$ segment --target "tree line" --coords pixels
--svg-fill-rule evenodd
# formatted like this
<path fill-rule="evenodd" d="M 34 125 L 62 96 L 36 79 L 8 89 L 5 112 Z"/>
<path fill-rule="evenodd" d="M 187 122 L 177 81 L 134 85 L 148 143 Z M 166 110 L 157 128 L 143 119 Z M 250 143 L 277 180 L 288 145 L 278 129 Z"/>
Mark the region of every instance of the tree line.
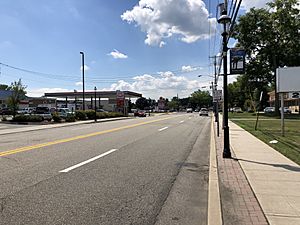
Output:
<path fill-rule="evenodd" d="M 300 21 L 299 4 L 297 0 L 275 0 L 266 4 L 269 8 L 263 8 L 259 9 L 253 8 L 244 15 L 240 16 L 234 29 L 233 36 L 237 41 L 236 47 L 244 48 L 246 52 L 246 67 L 245 74 L 239 76 L 236 81 L 228 85 L 229 99 L 229 107 L 238 106 L 247 109 L 254 109 L 257 105 L 254 103 L 259 101 L 260 93 L 263 92 L 261 108 L 268 106 L 268 92 L 275 90 L 276 84 L 275 76 L 276 72 L 276 68 L 283 67 L 289 67 L 300 66 Z M 275 106 L 278 112 L 278 95 L 276 95 Z"/>

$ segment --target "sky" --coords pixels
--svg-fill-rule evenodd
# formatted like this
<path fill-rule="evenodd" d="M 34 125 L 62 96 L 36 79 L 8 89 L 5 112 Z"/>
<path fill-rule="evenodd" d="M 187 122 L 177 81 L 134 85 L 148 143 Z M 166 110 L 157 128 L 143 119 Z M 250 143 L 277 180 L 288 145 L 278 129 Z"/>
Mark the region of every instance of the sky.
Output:
<path fill-rule="evenodd" d="M 53 92 L 82 90 L 82 56 L 80 52 L 84 52 L 85 90 L 91 90 L 95 87 L 99 90 L 126 90 L 140 93 L 147 98 L 157 99 L 161 96 L 167 98 L 171 98 L 177 95 L 181 98 L 186 97 L 198 89 L 208 90 L 214 72 L 212 56 L 217 55 L 220 49 L 221 29 L 216 20 L 216 10 L 219 0 L 88 0 L 0 0 L 0 7 L 0 84 L 9 84 L 22 78 L 22 83 L 27 86 L 27 95 L 34 97 L 42 96 L 46 92 Z M 252 7 L 265 7 L 266 0 L 243 0 L 239 13 L 243 14 Z M 228 79 L 233 82 L 234 77 Z"/>

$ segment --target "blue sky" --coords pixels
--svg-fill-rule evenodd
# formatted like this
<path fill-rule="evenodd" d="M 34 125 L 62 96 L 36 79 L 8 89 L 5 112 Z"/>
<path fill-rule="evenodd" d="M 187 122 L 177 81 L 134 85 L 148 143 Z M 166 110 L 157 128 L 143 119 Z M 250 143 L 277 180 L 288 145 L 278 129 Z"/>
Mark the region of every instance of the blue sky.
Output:
<path fill-rule="evenodd" d="M 212 60 L 208 57 L 218 53 L 220 41 L 220 32 L 215 33 L 215 29 L 219 29 L 215 19 L 217 0 L 206 1 L 196 0 L 108 0 L 13 0 L 0 0 L 0 63 L 5 64 L 1 65 L 0 83 L 8 84 L 20 78 L 27 87 L 28 96 L 40 96 L 45 92 L 82 90 L 81 63 L 80 51 L 85 52 L 85 76 L 86 90 L 91 90 L 96 86 L 98 90 L 129 90 L 141 93 L 146 97 L 157 98 L 161 96 L 170 98 L 178 93 L 180 97 L 186 97 L 194 91 L 207 85 L 212 79 L 206 76 L 198 78 L 199 73 L 204 75 L 213 73 Z M 242 13 L 251 6 L 262 6 L 266 1 L 260 0 L 254 1 L 244 0 Z M 9 66 L 39 72 L 44 74 L 36 74 L 10 68 Z"/>

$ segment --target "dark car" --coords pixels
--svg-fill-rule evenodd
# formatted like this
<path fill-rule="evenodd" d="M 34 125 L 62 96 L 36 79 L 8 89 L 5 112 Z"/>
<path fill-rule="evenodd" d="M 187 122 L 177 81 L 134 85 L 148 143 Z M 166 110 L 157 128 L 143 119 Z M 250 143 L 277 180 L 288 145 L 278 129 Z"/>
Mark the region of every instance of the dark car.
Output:
<path fill-rule="evenodd" d="M 141 117 L 146 117 L 146 113 L 143 111 L 136 111 L 134 114 L 134 116 Z"/>
<path fill-rule="evenodd" d="M 12 115 L 13 113 L 13 111 L 9 108 L 4 108 L 0 109 L 0 114 L 3 115 Z"/>

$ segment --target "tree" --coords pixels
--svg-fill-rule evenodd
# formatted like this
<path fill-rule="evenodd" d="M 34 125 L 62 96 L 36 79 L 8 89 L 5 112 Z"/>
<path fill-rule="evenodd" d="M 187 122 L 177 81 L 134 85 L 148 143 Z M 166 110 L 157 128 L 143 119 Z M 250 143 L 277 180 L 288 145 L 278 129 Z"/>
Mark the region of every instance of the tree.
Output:
<path fill-rule="evenodd" d="M 15 116 L 18 109 L 20 100 L 25 99 L 26 97 L 26 93 L 28 93 L 24 90 L 28 87 L 23 85 L 21 79 L 17 80 L 19 81 L 14 81 L 7 89 L 12 91 L 12 95 L 8 98 L 8 104 L 9 108 L 11 108 L 13 112 L 13 116 Z"/>
<path fill-rule="evenodd" d="M 4 84 L 0 84 L 0 90 L 6 90 L 8 87 L 8 85 Z"/>
<path fill-rule="evenodd" d="M 203 107 L 208 107 L 212 106 L 212 97 L 209 93 L 208 91 L 204 91 L 198 90 L 191 94 L 190 101 L 192 108 Z"/>
<path fill-rule="evenodd" d="M 137 99 L 135 105 L 136 103 L 137 108 L 143 110 L 147 107 L 149 107 L 149 102 L 146 98 L 142 97 Z"/>
<path fill-rule="evenodd" d="M 246 71 L 244 76 L 248 83 L 247 87 L 257 88 L 259 92 L 267 89 L 275 84 L 275 70 L 277 67 L 292 66 L 300 66 L 300 32 L 300 11 L 296 6 L 298 5 L 297 0 L 275 0 L 269 3 L 270 9 L 256 9 L 252 8 L 249 12 L 244 15 L 239 17 L 233 36 L 238 40 L 239 46 L 245 49 L 246 53 Z M 278 96 L 276 96 L 276 111 L 278 111 Z M 263 96 L 266 97 L 266 92 Z"/>

